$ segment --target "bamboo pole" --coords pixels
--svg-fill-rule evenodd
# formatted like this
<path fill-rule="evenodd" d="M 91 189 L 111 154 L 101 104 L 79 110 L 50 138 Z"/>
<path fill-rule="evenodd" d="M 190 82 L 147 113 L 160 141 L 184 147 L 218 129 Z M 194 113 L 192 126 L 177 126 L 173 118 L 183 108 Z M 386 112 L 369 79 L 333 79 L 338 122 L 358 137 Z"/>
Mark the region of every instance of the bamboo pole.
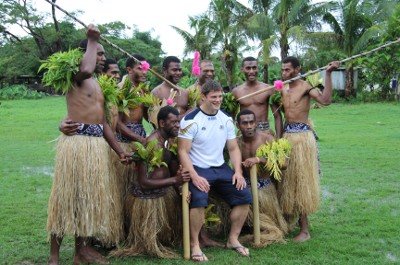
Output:
<path fill-rule="evenodd" d="M 253 227 L 254 245 L 259 247 L 260 243 L 260 227 L 259 206 L 258 194 L 257 175 L 257 164 L 251 166 L 250 173 L 251 189 L 253 201 L 252 210 L 253 208 Z"/>
<path fill-rule="evenodd" d="M 140 61 L 129 53 L 113 43 L 104 37 L 100 35 L 100 39 L 111 46 L 127 56 L 133 59 L 138 63 L 142 63 Z M 49 0 L 43 0 L 52 5 L 73 19 L 87 29 L 87 25 L 64 9 Z M 167 83 L 175 90 L 179 92 L 179 88 L 171 82 L 161 75 L 153 70 L 154 69 L 149 68 L 148 71 L 149 71 L 160 79 Z"/>
<path fill-rule="evenodd" d="M 366 52 L 361 53 L 344 59 L 340 61 L 340 63 L 344 63 L 357 58 L 368 55 L 372 53 L 395 44 L 400 43 L 400 37 L 399 39 L 387 43 L 383 45 Z M 310 75 L 312 75 L 327 69 L 328 66 L 323 66 L 325 67 L 318 68 L 310 72 L 304 73 L 306 74 L 299 75 L 293 78 L 283 82 L 284 85 L 292 82 L 296 80 L 304 78 Z M 255 92 L 248 94 L 237 99 L 237 101 L 251 97 L 265 92 L 270 90 L 274 88 L 274 86 L 270 86 Z"/>
<path fill-rule="evenodd" d="M 189 182 L 184 182 L 182 188 L 182 208 L 183 228 L 183 255 L 186 260 L 190 259 L 190 239 L 189 220 L 189 205 L 187 199 L 188 199 L 189 189 Z"/>

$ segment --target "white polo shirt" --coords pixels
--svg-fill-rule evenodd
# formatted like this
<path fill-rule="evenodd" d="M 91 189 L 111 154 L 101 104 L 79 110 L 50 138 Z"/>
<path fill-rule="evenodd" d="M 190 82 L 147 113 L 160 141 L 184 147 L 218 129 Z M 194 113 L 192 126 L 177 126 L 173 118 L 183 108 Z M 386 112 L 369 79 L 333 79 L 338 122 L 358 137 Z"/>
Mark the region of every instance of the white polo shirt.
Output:
<path fill-rule="evenodd" d="M 178 137 L 192 140 L 192 144 L 189 156 L 193 165 L 203 168 L 216 167 L 220 166 L 224 163 L 223 150 L 227 140 L 236 139 L 235 128 L 232 118 L 227 114 L 220 110 L 214 115 L 205 114 L 199 107 L 188 114 L 181 120 L 179 133 Z"/>

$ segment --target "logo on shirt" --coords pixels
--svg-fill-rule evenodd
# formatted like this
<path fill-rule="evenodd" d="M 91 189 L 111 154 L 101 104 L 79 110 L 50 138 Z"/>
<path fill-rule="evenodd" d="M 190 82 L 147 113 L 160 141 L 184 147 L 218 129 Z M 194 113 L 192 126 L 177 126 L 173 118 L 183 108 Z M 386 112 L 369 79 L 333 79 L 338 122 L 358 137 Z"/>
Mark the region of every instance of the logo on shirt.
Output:
<path fill-rule="evenodd" d="M 216 120 L 216 117 L 214 116 L 210 116 L 212 117 L 208 117 L 209 122 L 211 120 Z"/>
<path fill-rule="evenodd" d="M 221 124 L 219 128 L 222 130 L 224 129 L 224 126 L 222 125 Z"/>
<path fill-rule="evenodd" d="M 206 127 L 202 127 L 201 130 L 205 131 L 206 129 Z"/>
<path fill-rule="evenodd" d="M 190 124 L 186 127 L 185 128 L 181 128 L 179 133 L 183 135 L 187 133 L 188 130 L 192 127 L 193 123 Z"/>

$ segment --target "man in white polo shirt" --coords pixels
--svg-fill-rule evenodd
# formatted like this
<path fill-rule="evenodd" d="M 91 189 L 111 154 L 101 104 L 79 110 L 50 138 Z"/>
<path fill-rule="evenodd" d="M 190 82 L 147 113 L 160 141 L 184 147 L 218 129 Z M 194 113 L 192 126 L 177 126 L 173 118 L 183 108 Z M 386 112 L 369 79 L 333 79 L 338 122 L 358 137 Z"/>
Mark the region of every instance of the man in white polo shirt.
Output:
<path fill-rule="evenodd" d="M 232 118 L 220 110 L 222 99 L 222 87 L 215 80 L 208 80 L 202 87 L 202 105 L 188 114 L 181 120 L 178 145 L 180 161 L 183 167 L 190 172 L 191 180 L 189 187 L 191 192 L 190 215 L 191 259 L 197 261 L 208 261 L 207 257 L 201 251 L 198 238 L 200 230 L 204 222 L 204 209 L 208 204 L 208 193 L 211 187 L 231 206 L 232 210 L 230 215 L 231 227 L 226 247 L 234 250 L 243 256 L 249 256 L 249 250 L 241 245 L 238 239 L 240 232 L 248 214 L 249 206 L 252 201 L 251 195 L 242 174 L 240 150 L 236 139 L 235 128 Z M 234 171 L 224 162 L 223 151 L 226 144 Z"/>

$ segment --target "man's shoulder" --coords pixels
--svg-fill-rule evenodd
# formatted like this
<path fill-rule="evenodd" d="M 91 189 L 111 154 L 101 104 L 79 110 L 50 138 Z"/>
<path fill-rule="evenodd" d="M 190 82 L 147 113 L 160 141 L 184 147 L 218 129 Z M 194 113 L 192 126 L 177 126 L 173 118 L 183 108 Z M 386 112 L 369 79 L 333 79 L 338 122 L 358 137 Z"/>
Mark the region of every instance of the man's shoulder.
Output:
<path fill-rule="evenodd" d="M 240 93 L 244 90 L 246 83 L 242 83 L 244 84 L 239 85 L 232 89 L 232 94 L 235 95 L 239 94 Z"/>
<path fill-rule="evenodd" d="M 201 113 L 200 108 L 197 108 L 193 110 L 186 115 L 184 116 L 183 121 L 188 121 L 186 122 L 194 121 L 197 115 Z"/>

